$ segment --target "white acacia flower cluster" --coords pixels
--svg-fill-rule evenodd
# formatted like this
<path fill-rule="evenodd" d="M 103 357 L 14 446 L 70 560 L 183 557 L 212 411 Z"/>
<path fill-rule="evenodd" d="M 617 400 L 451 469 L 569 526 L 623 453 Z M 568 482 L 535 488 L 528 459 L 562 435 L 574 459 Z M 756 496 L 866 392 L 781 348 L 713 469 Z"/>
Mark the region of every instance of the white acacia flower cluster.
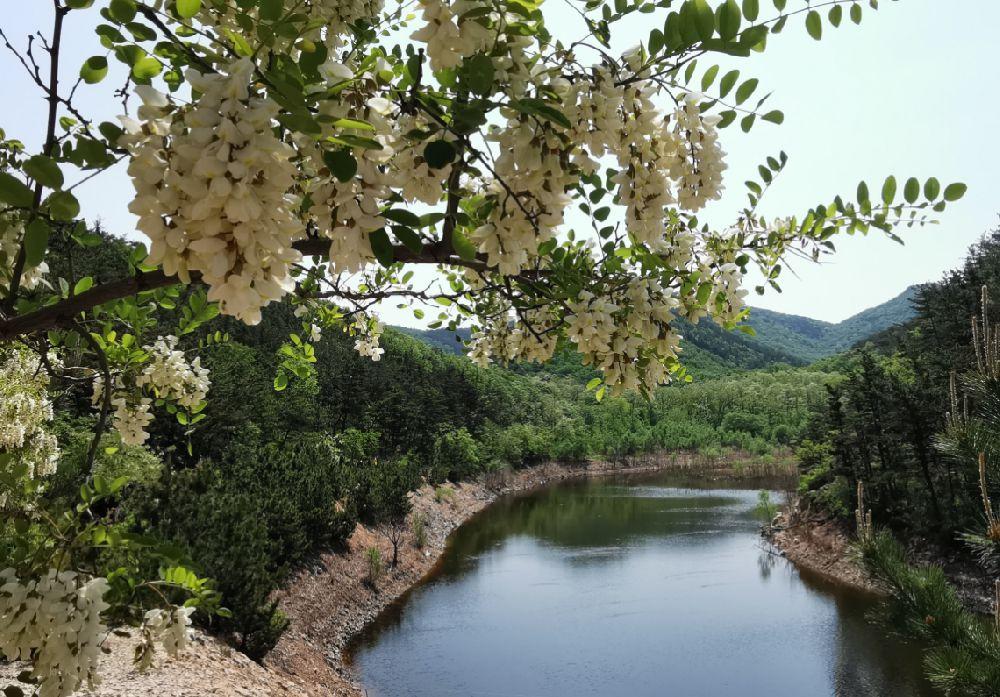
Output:
<path fill-rule="evenodd" d="M 493 35 L 490 29 L 473 20 L 460 21 L 462 15 L 482 4 L 462 0 L 452 3 L 441 0 L 420 0 L 424 26 L 412 33 L 411 39 L 427 44 L 427 52 L 432 70 L 437 71 L 459 66 L 463 60 L 487 48 Z"/>
<path fill-rule="evenodd" d="M 112 408 L 111 423 L 120 436 L 124 445 L 142 445 L 149 437 L 147 430 L 153 419 L 151 398 L 143 395 L 137 395 L 134 390 L 129 390 L 120 374 L 114 376 L 110 403 Z M 94 380 L 91 398 L 92 406 L 100 408 L 105 398 L 105 381 L 103 375 L 97 374 Z"/>
<path fill-rule="evenodd" d="M 504 363 L 512 361 L 545 362 L 554 355 L 558 342 L 558 335 L 554 330 L 558 324 L 546 308 L 528 310 L 521 316 L 509 317 L 507 313 L 501 314 L 486 326 L 477 330 L 472 333 L 468 355 L 472 361 L 481 367 L 486 367 L 493 359 Z"/>
<path fill-rule="evenodd" d="M 261 320 L 261 307 L 284 296 L 293 286 L 289 266 L 302 258 L 292 245 L 303 229 L 293 212 L 288 194 L 297 172 L 291 160 L 294 150 L 275 136 L 271 126 L 280 109 L 274 101 L 253 95 L 250 88 L 254 64 L 247 58 L 229 64 L 225 74 L 204 74 L 190 69 L 185 77 L 199 95 L 193 106 L 173 112 L 166 97 L 150 88 L 136 88 L 145 103 L 139 114 L 142 122 L 123 119 L 127 132 L 122 141 L 133 155 L 128 169 L 137 192 L 129 210 L 139 217 L 138 228 L 151 239 L 149 263 L 163 266 L 164 271 L 189 283 L 191 272 L 198 271 L 209 288 L 209 300 L 219 301 L 221 311 L 253 325 Z"/>
<path fill-rule="evenodd" d="M 185 408 L 195 408 L 205 400 L 210 386 L 209 371 L 201 366 L 199 356 L 189 363 L 184 352 L 177 349 L 178 338 L 174 336 L 161 336 L 147 349 L 150 355 L 150 362 L 144 366 L 142 373 L 136 378 L 136 384 L 141 387 L 147 387 L 157 397 L 173 401 Z"/>
<path fill-rule="evenodd" d="M 38 697 L 66 697 L 86 683 L 97 684 L 97 663 L 107 631 L 100 614 L 110 606 L 102 599 L 109 587 L 106 579 L 99 577 L 89 579 L 70 571 L 51 569 L 39 579 L 20 579 L 12 568 L 0 570 L 0 651 L 7 660 L 31 661 L 34 676 L 39 679 Z"/>
<path fill-rule="evenodd" d="M 24 232 L 23 221 L 21 217 L 17 215 L 6 214 L 0 216 L 0 298 L 5 297 L 10 287 L 16 260 L 20 250 Z M 48 271 L 48 267 L 45 261 L 36 266 L 24 268 L 20 278 L 20 288 L 27 290 L 33 290 L 40 284 L 44 282 L 44 276 Z"/>
<path fill-rule="evenodd" d="M 669 380 L 667 364 L 677 359 L 680 338 L 671 325 L 679 301 L 654 280 L 634 278 L 618 302 L 584 290 L 575 301 L 567 303 L 571 313 L 566 319 L 568 337 L 584 357 L 584 364 L 593 366 L 602 372 L 605 383 L 614 396 L 628 390 L 649 391 Z"/>
<path fill-rule="evenodd" d="M 200 356 L 189 362 L 183 351 L 177 350 L 178 337 L 160 336 L 154 344 L 144 347 L 150 358 L 134 380 L 134 388 L 129 387 L 123 374 L 119 373 L 114 376 L 111 395 L 112 423 L 125 445 L 143 445 L 149 437 L 148 428 L 154 418 L 152 411 L 153 398 L 168 400 L 186 409 L 195 409 L 205 400 L 210 386 L 209 371 L 200 365 Z M 104 375 L 98 374 L 93 382 L 92 405 L 99 408 L 105 397 Z"/>
<path fill-rule="evenodd" d="M 148 669 L 152 664 L 155 643 L 159 642 L 170 657 L 176 657 L 189 643 L 191 635 L 191 616 L 194 611 L 193 607 L 172 606 L 166 609 L 156 608 L 145 612 L 142 627 L 142 642 L 136 649 L 137 668 L 141 671 Z"/>
<path fill-rule="evenodd" d="M 384 328 L 381 323 L 373 317 L 359 317 L 352 326 L 352 331 L 356 333 L 357 338 L 353 348 L 362 356 L 367 357 L 377 363 L 386 352 L 380 345 L 380 338 Z"/>
<path fill-rule="evenodd" d="M 0 453 L 13 454 L 12 464 L 26 466 L 28 478 L 47 476 L 55 471 L 59 453 L 58 444 L 54 436 L 46 431 L 46 425 L 53 419 L 53 408 L 47 392 L 48 373 L 41 367 L 39 357 L 26 350 L 16 349 L 0 355 L 0 432 Z"/>
<path fill-rule="evenodd" d="M 683 144 L 685 152 L 674 159 L 669 174 L 679 182 L 677 196 L 678 204 L 685 210 L 698 211 L 709 201 L 719 198 L 722 190 L 722 175 L 726 167 L 716 128 L 721 117 L 714 115 L 703 116 L 700 112 L 699 95 L 689 94 L 675 112 L 673 135 Z"/>
<path fill-rule="evenodd" d="M 578 182 L 580 177 L 569 170 L 564 136 L 546 127 L 537 128 L 528 118 L 514 117 L 508 120 L 506 127 L 492 134 L 491 139 L 497 142 L 499 153 L 494 166 L 497 178 L 489 183 L 487 191 L 495 201 L 487 222 L 473 232 L 472 239 L 478 246 L 479 251 L 487 255 L 488 263 L 497 267 L 502 274 L 513 275 L 526 268 L 537 255 L 539 245 L 554 237 L 564 221 L 564 214 L 572 199 L 566 190 Z"/>

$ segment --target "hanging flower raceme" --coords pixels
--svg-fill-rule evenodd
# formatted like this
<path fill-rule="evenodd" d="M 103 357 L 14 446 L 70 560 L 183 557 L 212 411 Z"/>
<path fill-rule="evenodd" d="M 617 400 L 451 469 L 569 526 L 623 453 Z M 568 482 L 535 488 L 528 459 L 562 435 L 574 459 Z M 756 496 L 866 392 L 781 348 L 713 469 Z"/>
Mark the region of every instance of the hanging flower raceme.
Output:
<path fill-rule="evenodd" d="M 380 345 L 380 338 L 383 331 L 383 325 L 374 317 L 360 317 L 352 324 L 351 331 L 356 337 L 354 348 L 361 356 L 367 357 L 376 362 L 380 360 L 385 351 Z"/>
<path fill-rule="evenodd" d="M 726 167 L 724 160 L 725 153 L 719 143 L 716 127 L 720 119 L 717 115 L 701 115 L 699 95 L 689 93 L 674 114 L 674 136 L 683 143 L 670 168 L 670 176 L 678 181 L 677 201 L 684 210 L 697 212 L 709 201 L 720 198 L 722 190 L 722 174 Z"/>
<path fill-rule="evenodd" d="M 13 471 L 18 466 L 24 467 L 28 478 L 45 476 L 54 473 L 59 453 L 58 445 L 54 436 L 47 432 L 47 425 L 53 418 L 53 408 L 47 392 L 48 374 L 41 366 L 38 356 L 24 349 L 16 349 L 0 354 L 0 454 L 10 455 L 3 469 Z"/>
<path fill-rule="evenodd" d="M 142 445 L 149 437 L 148 428 L 155 417 L 151 411 L 154 398 L 168 401 L 184 409 L 195 410 L 199 409 L 207 396 L 210 385 L 209 371 L 200 365 L 200 356 L 189 362 L 184 352 L 177 349 L 178 338 L 173 336 L 161 336 L 152 345 L 144 347 L 150 358 L 128 385 L 129 377 L 121 372 L 114 374 L 111 392 L 112 423 L 125 445 Z M 101 407 L 105 398 L 105 381 L 103 375 L 99 374 L 94 379 L 91 401 L 94 407 Z"/>
<path fill-rule="evenodd" d="M 0 653 L 8 660 L 32 661 L 32 676 L 39 680 L 38 697 L 66 697 L 86 684 L 93 685 L 97 683 L 96 669 L 101 645 L 108 633 L 100 614 L 110 606 L 103 599 L 109 587 L 105 578 L 86 578 L 74 572 L 51 569 L 39 579 L 20 579 L 12 568 L 0 570 Z"/>
<path fill-rule="evenodd" d="M 184 408 L 194 408 L 199 406 L 206 397 L 210 386 L 209 371 L 200 365 L 200 356 L 189 363 L 184 352 L 176 349 L 178 338 L 173 336 L 161 337 L 148 349 L 151 359 L 136 380 L 136 384 L 141 387 L 148 387 L 152 393 L 161 398 L 173 401 Z"/>
<path fill-rule="evenodd" d="M 191 617 L 195 608 L 174 606 L 164 609 L 158 608 L 147 611 L 144 616 L 141 630 L 142 640 L 136 650 L 136 663 L 138 670 L 143 671 L 151 667 L 155 651 L 155 643 L 160 642 L 169 657 L 177 657 L 182 650 L 189 645 L 191 633 Z"/>
<path fill-rule="evenodd" d="M 151 239 L 149 263 L 163 266 L 165 272 L 188 282 L 195 271 L 209 287 L 209 300 L 219 302 L 220 310 L 253 325 L 261 320 L 261 307 L 284 296 L 293 286 L 289 267 L 302 258 L 292 244 L 303 235 L 303 227 L 294 214 L 288 194 L 297 171 L 291 161 L 294 151 L 274 135 L 271 125 L 280 108 L 275 102 L 251 92 L 253 62 L 243 58 L 227 66 L 225 74 L 204 74 L 190 69 L 185 77 L 199 95 L 192 107 L 174 111 L 165 97 L 150 88 L 137 88 L 144 103 L 139 122 L 124 119 L 127 133 L 122 140 L 132 154 L 129 171 L 137 192 L 129 210 L 139 217 L 138 228 Z"/>
<path fill-rule="evenodd" d="M 20 214 L 12 213 L 0 214 L 0 298 L 6 297 L 11 284 L 14 268 L 22 243 L 24 235 L 24 223 L 23 218 Z M 33 290 L 43 283 L 45 274 L 48 273 L 48 266 L 44 261 L 36 265 L 24 268 L 20 278 L 20 288 L 27 290 Z"/>

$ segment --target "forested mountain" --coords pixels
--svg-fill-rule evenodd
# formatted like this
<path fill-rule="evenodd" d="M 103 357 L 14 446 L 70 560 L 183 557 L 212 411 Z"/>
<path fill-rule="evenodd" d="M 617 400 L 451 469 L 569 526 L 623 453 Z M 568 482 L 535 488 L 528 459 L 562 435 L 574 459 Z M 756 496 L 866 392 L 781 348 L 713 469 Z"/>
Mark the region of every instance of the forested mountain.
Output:
<path fill-rule="evenodd" d="M 804 365 L 848 349 L 864 339 L 910 320 L 915 314 L 913 301 L 920 286 L 913 285 L 889 301 L 863 311 L 838 323 L 831 323 L 796 315 L 786 314 L 760 308 L 752 308 L 748 323 L 757 333 L 753 336 L 739 332 L 729 332 L 710 322 L 702 322 L 696 325 L 681 320 L 679 325 L 685 351 L 684 358 L 695 377 L 708 378 L 740 371 L 771 367 L 779 364 Z M 420 329 L 399 327 L 399 331 L 415 337 L 447 353 L 459 354 L 463 352 L 462 342 L 469 338 L 469 330 L 463 329 L 453 332 L 446 329 Z M 572 357 L 567 355 L 566 360 L 547 367 L 547 371 L 562 375 L 574 371 L 566 364 Z"/>

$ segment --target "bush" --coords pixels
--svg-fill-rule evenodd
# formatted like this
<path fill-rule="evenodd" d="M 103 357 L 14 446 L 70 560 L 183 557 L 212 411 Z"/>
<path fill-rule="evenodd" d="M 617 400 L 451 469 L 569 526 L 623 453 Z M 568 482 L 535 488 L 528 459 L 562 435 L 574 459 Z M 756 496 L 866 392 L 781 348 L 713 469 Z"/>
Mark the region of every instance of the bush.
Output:
<path fill-rule="evenodd" d="M 293 569 L 322 546 L 341 542 L 353 529 L 356 520 L 352 505 L 342 503 L 351 487 L 352 474 L 344 464 L 331 438 L 319 433 L 291 434 L 281 443 L 260 444 L 260 432 L 253 426 L 244 427 L 220 461 L 205 460 L 192 468 L 175 472 L 166 469 L 156 483 L 136 489 L 125 504 L 135 526 L 180 545 L 207 576 L 217 579 L 218 588 L 233 617 L 222 626 L 237 633 L 244 648 L 253 657 L 261 657 L 280 634 L 283 622 L 267 599 Z"/>
<path fill-rule="evenodd" d="M 435 439 L 433 447 L 431 471 L 431 481 L 436 482 L 448 479 L 456 481 L 470 477 L 480 471 L 480 460 L 479 445 L 465 427 L 457 429 L 445 431 Z"/>

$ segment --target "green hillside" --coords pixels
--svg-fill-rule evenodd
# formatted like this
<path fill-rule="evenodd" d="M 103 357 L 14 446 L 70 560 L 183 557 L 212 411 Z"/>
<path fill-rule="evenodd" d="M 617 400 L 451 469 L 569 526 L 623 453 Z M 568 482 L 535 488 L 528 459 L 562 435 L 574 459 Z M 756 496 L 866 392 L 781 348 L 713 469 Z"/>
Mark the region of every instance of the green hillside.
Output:
<path fill-rule="evenodd" d="M 711 322 L 701 322 L 695 325 L 682 321 L 678 328 L 683 336 L 684 358 L 691 372 L 698 378 L 710 378 L 745 370 L 764 368 L 780 364 L 804 365 L 840 352 L 871 336 L 908 321 L 914 316 L 912 301 L 919 287 L 911 286 L 895 298 L 859 313 L 838 323 L 834 323 L 753 307 L 748 323 L 756 332 L 755 336 L 725 330 Z M 429 330 L 399 327 L 399 331 L 417 338 L 446 353 L 460 354 L 464 352 L 462 342 L 469 339 L 469 330 L 463 329 L 453 332 L 446 329 Z M 575 356 L 568 354 L 545 367 L 545 372 L 560 375 L 589 376 L 589 371 L 576 363 Z M 538 372 L 536 368 L 522 366 L 517 372 Z"/>

